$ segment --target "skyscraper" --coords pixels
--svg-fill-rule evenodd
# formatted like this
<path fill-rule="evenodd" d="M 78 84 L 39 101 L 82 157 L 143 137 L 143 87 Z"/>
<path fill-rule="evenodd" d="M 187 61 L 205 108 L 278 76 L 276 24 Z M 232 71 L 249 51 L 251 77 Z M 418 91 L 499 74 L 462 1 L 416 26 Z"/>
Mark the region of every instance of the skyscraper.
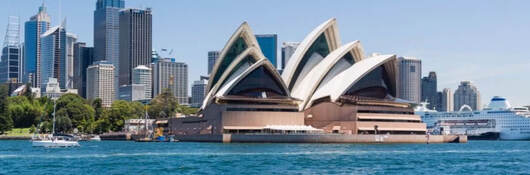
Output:
<path fill-rule="evenodd" d="M 293 54 L 300 43 L 298 42 L 284 42 L 282 45 L 281 52 L 281 56 L 282 58 L 281 63 L 282 63 L 281 67 L 282 71 L 285 67 L 288 61 L 292 54 Z"/>
<path fill-rule="evenodd" d="M 175 62 L 174 59 L 161 59 L 158 61 L 153 63 L 152 69 L 153 71 L 153 98 L 162 93 L 164 89 L 169 89 L 177 99 L 179 104 L 188 104 L 188 83 L 187 85 L 188 69 L 187 64 L 179 62 Z"/>
<path fill-rule="evenodd" d="M 50 26 L 50 16 L 46 12 L 46 8 L 43 3 L 43 5 L 39 7 L 39 10 L 37 14 L 31 17 L 29 21 L 25 22 L 24 39 L 24 51 L 23 82 L 31 82 L 33 87 L 41 87 L 40 69 L 41 61 L 40 57 L 41 55 L 41 41 L 40 36 L 48 30 Z"/>
<path fill-rule="evenodd" d="M 17 83 L 21 82 L 21 59 L 22 57 L 19 33 L 20 31 L 19 18 L 11 15 L 8 19 L 7 31 L 5 37 L 0 60 L 0 83 L 9 82 L 13 83 Z"/>
<path fill-rule="evenodd" d="M 119 81 L 119 85 L 130 85 L 132 82 L 132 70 L 140 65 L 148 65 L 151 63 L 152 55 L 152 16 L 151 11 L 149 8 L 145 10 L 137 9 L 126 9 L 120 11 L 120 33 L 120 37 Z"/>
<path fill-rule="evenodd" d="M 71 33 L 67 33 L 66 36 L 66 71 L 65 69 L 66 73 L 66 88 L 74 88 L 74 44 L 75 44 L 77 40 L 77 36 L 76 35 Z"/>
<path fill-rule="evenodd" d="M 94 57 L 96 61 L 102 60 L 106 60 L 113 64 L 115 68 L 116 73 L 114 78 L 116 91 L 118 90 L 119 72 L 119 41 L 120 43 L 119 36 L 119 20 L 120 10 L 124 8 L 125 4 L 124 0 L 97 0 L 96 5 L 96 9 L 94 12 Z M 118 93 L 114 94 L 118 96 Z"/>
<path fill-rule="evenodd" d="M 74 44 L 74 88 L 79 90 L 78 91 L 80 96 L 84 98 L 86 98 L 86 88 L 87 84 L 86 80 L 87 76 L 86 72 L 88 67 L 89 66 L 94 62 L 93 51 L 93 47 L 86 47 L 86 44 L 82 42 L 78 42 Z"/>
<path fill-rule="evenodd" d="M 481 108 L 480 97 L 480 93 L 476 87 L 469 81 L 461 81 L 461 82 L 457 90 L 455 91 L 454 96 L 454 110 L 460 110 L 461 106 L 467 105 L 473 110 L 480 110 Z"/>
<path fill-rule="evenodd" d="M 421 101 L 425 103 L 425 101 L 429 103 L 427 107 L 430 109 L 434 109 L 439 110 L 440 108 L 438 101 L 437 86 L 437 77 L 435 72 L 429 72 L 429 75 L 421 79 Z"/>
<path fill-rule="evenodd" d="M 268 58 L 271 63 L 276 67 L 277 67 L 277 34 L 258 34 L 260 35 L 255 35 L 258 43 L 260 46 L 260 48 L 266 58 Z"/>
<path fill-rule="evenodd" d="M 210 74 L 216 61 L 219 56 L 219 51 L 209 51 L 208 54 L 208 74 Z"/>
<path fill-rule="evenodd" d="M 192 95 L 191 102 L 190 102 L 192 107 L 199 107 L 201 106 L 204 99 L 204 97 L 206 94 L 206 89 L 207 83 L 206 81 L 201 79 L 201 80 L 194 81 L 193 85 L 192 86 Z"/>
<path fill-rule="evenodd" d="M 114 79 L 115 68 L 111 63 L 104 61 L 98 61 L 91 65 L 87 69 L 87 99 L 93 99 L 100 98 L 102 101 L 102 107 L 110 107 L 116 96 L 115 94 Z"/>
<path fill-rule="evenodd" d="M 399 88 L 398 97 L 403 99 L 417 103 L 420 103 L 421 97 L 421 60 L 415 58 L 409 57 L 398 57 L 399 73 Z"/>
<path fill-rule="evenodd" d="M 441 107 L 440 111 L 450 112 L 453 111 L 454 104 L 453 99 L 453 95 L 451 89 L 447 88 L 444 88 L 442 92 L 442 97 L 441 102 L 442 100 Z"/>
<path fill-rule="evenodd" d="M 57 26 L 48 30 L 48 31 L 41 35 L 41 50 L 40 55 L 41 63 L 40 70 L 41 86 L 43 89 L 46 85 L 49 78 L 56 78 L 58 81 L 60 89 L 66 89 L 67 72 L 66 59 L 67 55 L 66 50 L 66 31 L 63 26 Z M 45 92 L 44 88 L 41 92 Z"/>
<path fill-rule="evenodd" d="M 132 84 L 135 85 L 135 84 L 144 86 L 144 90 L 145 98 L 143 99 L 151 99 L 152 97 L 152 69 L 148 67 L 143 65 L 140 65 L 133 69 L 132 76 Z"/>

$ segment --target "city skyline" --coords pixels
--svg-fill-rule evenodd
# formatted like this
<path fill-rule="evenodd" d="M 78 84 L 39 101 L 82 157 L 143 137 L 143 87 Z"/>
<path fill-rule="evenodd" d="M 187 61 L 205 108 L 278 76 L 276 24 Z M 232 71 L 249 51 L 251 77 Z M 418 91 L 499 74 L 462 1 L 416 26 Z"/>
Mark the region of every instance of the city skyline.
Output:
<path fill-rule="evenodd" d="M 367 55 L 373 52 L 388 53 L 395 53 L 399 56 L 412 56 L 422 60 L 422 77 L 430 71 L 436 71 L 438 75 L 438 89 L 450 88 L 454 91 L 462 80 L 469 80 L 480 89 L 483 105 L 495 95 L 507 97 L 515 106 L 528 105 L 530 94 L 525 94 L 525 85 L 523 76 L 530 72 L 526 69 L 530 64 L 525 53 L 525 42 L 530 36 L 530 25 L 523 17 L 528 13 L 524 7 L 528 2 L 520 1 L 495 2 L 484 4 L 478 1 L 458 2 L 454 3 L 444 2 L 344 2 L 345 6 L 337 7 L 322 1 L 315 1 L 302 7 L 297 7 L 298 1 L 287 2 L 273 1 L 267 3 L 277 5 L 254 8 L 255 3 L 242 1 L 213 2 L 201 1 L 194 3 L 189 2 L 127 0 L 125 8 L 153 8 L 153 49 L 158 50 L 165 48 L 175 50 L 171 56 L 189 65 L 188 79 L 194 80 L 201 75 L 206 75 L 207 60 L 206 56 L 208 51 L 222 49 L 226 38 L 232 34 L 232 30 L 242 22 L 247 21 L 255 34 L 270 33 L 278 34 L 278 43 L 289 42 L 300 42 L 310 30 L 326 19 L 336 16 L 340 29 L 339 34 L 343 41 L 362 40 Z M 51 17 L 51 26 L 58 26 L 65 16 L 68 22 L 67 31 L 79 35 L 78 42 L 87 42 L 87 46 L 93 46 L 93 13 L 95 6 L 95 1 L 63 1 L 59 11 L 59 1 L 45 1 L 47 10 Z M 0 8 L 0 31 L 5 31 L 8 16 L 19 16 L 21 25 L 35 14 L 42 1 L 8 1 L 8 5 Z M 221 13 L 228 11 L 236 11 L 236 9 L 242 12 L 253 11 L 247 15 Z M 294 13 L 275 13 L 279 11 L 288 11 L 294 9 Z M 392 10 L 396 13 L 380 13 Z M 351 15 L 352 10 L 357 15 Z"/>

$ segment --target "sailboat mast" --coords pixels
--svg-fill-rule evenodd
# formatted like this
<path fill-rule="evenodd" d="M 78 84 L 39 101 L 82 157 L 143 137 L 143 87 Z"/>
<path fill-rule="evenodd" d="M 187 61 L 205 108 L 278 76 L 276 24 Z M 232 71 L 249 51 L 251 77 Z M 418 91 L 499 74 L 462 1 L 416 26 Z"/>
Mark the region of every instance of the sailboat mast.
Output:
<path fill-rule="evenodd" d="M 56 102 L 54 99 L 54 104 L 53 119 L 53 123 L 52 136 L 54 135 L 55 131 L 55 123 L 56 117 L 55 119 L 56 109 Z"/>

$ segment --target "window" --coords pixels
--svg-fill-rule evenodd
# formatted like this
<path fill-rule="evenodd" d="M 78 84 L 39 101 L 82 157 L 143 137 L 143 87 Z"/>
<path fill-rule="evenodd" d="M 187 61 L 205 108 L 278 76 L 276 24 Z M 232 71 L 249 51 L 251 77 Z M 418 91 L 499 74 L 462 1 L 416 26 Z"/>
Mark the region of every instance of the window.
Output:
<path fill-rule="evenodd" d="M 415 70 L 416 70 L 414 65 L 411 65 L 410 68 L 410 72 L 415 72 Z"/>

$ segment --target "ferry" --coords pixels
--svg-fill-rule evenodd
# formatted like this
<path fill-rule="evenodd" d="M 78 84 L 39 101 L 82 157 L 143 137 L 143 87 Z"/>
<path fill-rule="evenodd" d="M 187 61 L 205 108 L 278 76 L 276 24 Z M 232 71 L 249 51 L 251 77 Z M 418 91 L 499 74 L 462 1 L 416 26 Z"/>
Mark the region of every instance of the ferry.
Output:
<path fill-rule="evenodd" d="M 467 105 L 462 106 L 459 111 L 453 112 L 440 112 L 428 109 L 425 102 L 416 108 L 415 113 L 422 117 L 422 121 L 426 124 L 429 131 L 434 134 L 464 134 L 469 136 L 469 139 L 488 139 L 511 140 L 530 140 L 530 111 L 525 107 L 511 107 L 510 103 L 504 97 L 494 96 L 486 107 L 482 110 L 478 111 L 474 111 Z"/>

